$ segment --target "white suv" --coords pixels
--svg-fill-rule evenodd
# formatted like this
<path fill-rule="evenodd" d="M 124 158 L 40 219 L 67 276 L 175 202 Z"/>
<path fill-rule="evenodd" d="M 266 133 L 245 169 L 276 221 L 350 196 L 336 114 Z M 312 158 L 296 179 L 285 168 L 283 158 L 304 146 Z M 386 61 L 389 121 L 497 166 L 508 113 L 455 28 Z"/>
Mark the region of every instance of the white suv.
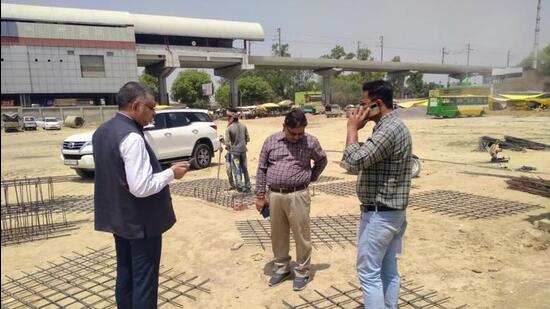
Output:
<path fill-rule="evenodd" d="M 192 109 L 166 109 L 157 111 L 152 124 L 145 127 L 144 132 L 145 138 L 161 163 L 193 158 L 192 164 L 194 168 L 198 169 L 210 166 L 214 152 L 219 150 L 220 142 L 217 133 L 217 127 L 212 121 L 206 110 Z M 64 164 L 74 169 L 78 175 L 84 178 L 93 177 L 94 166 L 92 143 L 93 130 L 67 137 L 63 143 L 61 154 Z"/>

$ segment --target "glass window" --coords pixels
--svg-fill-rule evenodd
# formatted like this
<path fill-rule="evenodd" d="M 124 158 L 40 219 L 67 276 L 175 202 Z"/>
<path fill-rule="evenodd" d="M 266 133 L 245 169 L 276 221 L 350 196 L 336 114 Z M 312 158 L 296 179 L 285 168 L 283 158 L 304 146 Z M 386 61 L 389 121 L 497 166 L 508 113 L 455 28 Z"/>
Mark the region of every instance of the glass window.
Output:
<path fill-rule="evenodd" d="M 186 114 L 188 119 L 192 122 L 210 122 L 212 121 L 209 115 L 205 113 L 201 112 L 189 112 L 187 113 Z"/>
<path fill-rule="evenodd" d="M 98 78 L 105 77 L 105 72 L 104 57 L 100 55 L 99 56 L 95 55 L 80 55 L 81 76 L 84 78 Z"/>
<path fill-rule="evenodd" d="M 153 124 L 154 122 L 154 129 L 152 130 L 164 129 L 168 127 L 166 119 L 165 114 L 158 114 L 154 116 Z"/>
<path fill-rule="evenodd" d="M 190 122 L 189 120 L 183 112 L 178 112 L 174 113 L 168 113 L 166 114 L 168 118 L 168 126 L 171 127 L 176 127 L 185 126 L 189 124 Z"/>

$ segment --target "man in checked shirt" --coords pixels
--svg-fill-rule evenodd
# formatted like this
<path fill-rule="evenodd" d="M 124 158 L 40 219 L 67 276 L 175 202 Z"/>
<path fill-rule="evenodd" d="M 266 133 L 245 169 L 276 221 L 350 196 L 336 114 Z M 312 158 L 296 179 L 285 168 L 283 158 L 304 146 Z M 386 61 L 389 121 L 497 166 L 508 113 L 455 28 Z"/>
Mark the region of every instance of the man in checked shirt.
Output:
<path fill-rule="evenodd" d="M 289 230 L 291 230 L 296 244 L 296 259 L 298 266 L 294 268 L 294 278 L 293 287 L 295 291 L 303 290 L 309 282 L 312 245 L 311 244 L 309 215 L 311 202 L 308 187 L 309 183 L 317 180 L 327 164 L 327 157 L 316 138 L 306 133 L 307 120 L 303 111 L 296 109 L 287 114 L 283 126 L 283 130 L 268 137 L 265 141 L 261 150 L 258 166 L 256 188 L 256 206 L 259 212 L 266 204 L 266 189 L 269 189 L 269 206 L 271 218 L 271 238 L 274 257 L 274 273 L 269 282 L 269 286 L 274 286 L 291 277 L 289 249 Z M 314 165 L 310 167 L 313 159 Z"/>
<path fill-rule="evenodd" d="M 406 217 L 405 210 L 408 204 L 411 179 L 412 140 L 408 129 L 393 110 L 393 99 L 391 83 L 381 80 L 364 83 L 360 108 L 352 114 L 347 123 L 347 139 L 341 166 L 352 172 L 358 172 L 357 193 L 361 203 L 361 216 L 358 235 L 357 269 L 364 297 L 365 309 L 380 309 L 397 308 L 400 280 L 397 265 L 396 254 L 400 253 L 403 235 L 406 228 Z M 371 136 L 362 145 L 358 141 L 358 131 L 362 129 L 369 120 L 376 123 Z"/>

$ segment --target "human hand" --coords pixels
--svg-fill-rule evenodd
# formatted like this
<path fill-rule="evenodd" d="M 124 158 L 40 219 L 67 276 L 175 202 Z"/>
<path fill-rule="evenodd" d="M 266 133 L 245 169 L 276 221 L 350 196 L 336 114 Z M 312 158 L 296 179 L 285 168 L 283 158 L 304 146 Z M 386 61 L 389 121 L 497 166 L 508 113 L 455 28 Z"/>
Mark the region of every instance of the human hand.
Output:
<path fill-rule="evenodd" d="M 262 209 L 265 206 L 266 202 L 265 196 L 257 196 L 256 199 L 255 206 L 256 204 L 256 208 L 260 213 Z"/>
<path fill-rule="evenodd" d="M 348 129 L 357 130 L 355 131 L 361 130 L 365 126 L 369 119 L 370 118 L 368 118 L 370 110 L 370 106 L 365 108 L 359 108 L 353 111 L 351 115 L 348 120 L 347 125 Z"/>
<path fill-rule="evenodd" d="M 171 169 L 173 170 L 175 180 L 176 179 L 181 179 L 191 168 L 191 164 L 188 162 L 176 162 L 175 164 L 174 162 L 170 168 Z"/>

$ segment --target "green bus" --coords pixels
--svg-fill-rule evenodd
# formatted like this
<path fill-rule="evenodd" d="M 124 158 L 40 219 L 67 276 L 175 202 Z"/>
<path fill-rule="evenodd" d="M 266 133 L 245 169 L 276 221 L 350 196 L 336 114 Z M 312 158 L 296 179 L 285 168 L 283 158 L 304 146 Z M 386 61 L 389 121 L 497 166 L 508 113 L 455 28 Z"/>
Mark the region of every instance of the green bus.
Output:
<path fill-rule="evenodd" d="M 489 106 L 490 87 L 449 87 L 430 91 L 427 112 L 428 115 L 447 118 L 448 117 L 473 116 L 482 116 Z"/>

